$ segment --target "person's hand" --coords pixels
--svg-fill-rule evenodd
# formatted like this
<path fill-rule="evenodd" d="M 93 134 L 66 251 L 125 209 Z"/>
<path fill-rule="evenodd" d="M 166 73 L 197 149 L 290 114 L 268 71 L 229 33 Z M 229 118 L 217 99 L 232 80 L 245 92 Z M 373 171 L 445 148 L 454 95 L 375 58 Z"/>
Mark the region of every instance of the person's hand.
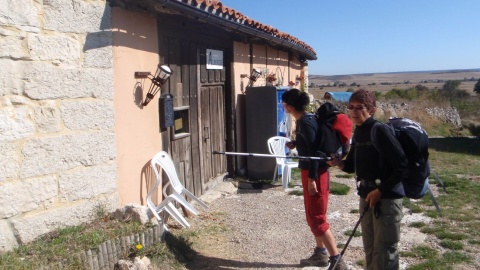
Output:
<path fill-rule="evenodd" d="M 295 143 L 293 141 L 289 141 L 291 142 L 288 142 L 285 144 L 287 148 L 292 149 L 296 148 L 295 147 Z"/>
<path fill-rule="evenodd" d="M 325 162 L 330 166 L 333 167 L 335 166 L 339 166 L 342 161 L 341 159 L 338 155 L 332 154 L 331 156 L 331 160 Z"/>
<path fill-rule="evenodd" d="M 318 192 L 317 185 L 316 187 L 316 183 L 313 178 L 308 178 L 308 187 L 307 185 L 308 192 L 310 196 L 316 195 Z"/>
<path fill-rule="evenodd" d="M 368 193 L 368 194 L 365 200 L 365 201 L 369 203 L 369 207 L 372 208 L 374 207 L 377 202 L 381 199 L 381 192 L 378 188 Z"/>

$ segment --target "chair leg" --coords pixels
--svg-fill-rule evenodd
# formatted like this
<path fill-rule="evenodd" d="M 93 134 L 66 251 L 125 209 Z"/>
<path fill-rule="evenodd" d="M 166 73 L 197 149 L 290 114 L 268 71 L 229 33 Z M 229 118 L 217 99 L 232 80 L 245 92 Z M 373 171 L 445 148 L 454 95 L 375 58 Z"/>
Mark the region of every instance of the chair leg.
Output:
<path fill-rule="evenodd" d="M 286 189 L 290 180 L 290 170 L 289 166 L 283 166 L 282 179 L 282 184 L 284 189 Z"/>
<path fill-rule="evenodd" d="M 278 163 L 275 167 L 273 178 L 273 182 L 276 182 L 278 177 Z"/>
<path fill-rule="evenodd" d="M 178 211 L 172 203 L 167 203 L 169 204 L 165 205 L 165 210 L 173 217 L 185 228 L 191 227 L 190 226 L 190 225 L 185 219 Z"/>
<path fill-rule="evenodd" d="M 205 208 L 208 208 L 208 205 L 207 205 L 202 201 L 199 199 L 192 193 L 188 190 L 184 188 L 182 191 L 182 193 L 183 193 L 199 204 Z"/>
<path fill-rule="evenodd" d="M 200 214 L 199 213 L 198 210 L 197 210 L 188 202 L 187 202 L 183 196 L 184 195 L 179 194 L 175 192 L 171 194 L 170 195 L 168 195 L 172 197 L 186 208 L 192 213 L 196 215 Z"/>

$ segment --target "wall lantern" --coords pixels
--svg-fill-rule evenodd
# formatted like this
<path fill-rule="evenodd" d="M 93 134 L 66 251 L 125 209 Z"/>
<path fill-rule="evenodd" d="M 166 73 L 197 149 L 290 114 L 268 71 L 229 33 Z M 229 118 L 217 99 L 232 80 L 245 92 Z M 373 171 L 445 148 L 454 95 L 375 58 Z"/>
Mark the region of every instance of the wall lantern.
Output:
<path fill-rule="evenodd" d="M 249 78 L 249 82 L 247 86 L 251 87 L 262 74 L 262 72 L 261 71 L 257 69 L 253 69 L 251 74 L 249 77 L 248 74 L 241 74 L 240 77 L 243 78 Z"/>
<path fill-rule="evenodd" d="M 248 86 L 252 87 L 253 85 L 256 81 L 262 74 L 262 72 L 261 71 L 257 69 L 253 69 L 249 78 L 249 81 Z"/>
<path fill-rule="evenodd" d="M 154 97 L 158 92 L 160 90 L 161 86 L 163 86 L 173 73 L 170 68 L 166 65 L 162 65 L 158 64 L 158 66 L 155 75 L 153 75 L 149 72 L 135 72 L 135 78 L 148 78 L 151 80 L 151 84 L 145 99 L 142 105 L 147 106 L 148 104 Z"/>

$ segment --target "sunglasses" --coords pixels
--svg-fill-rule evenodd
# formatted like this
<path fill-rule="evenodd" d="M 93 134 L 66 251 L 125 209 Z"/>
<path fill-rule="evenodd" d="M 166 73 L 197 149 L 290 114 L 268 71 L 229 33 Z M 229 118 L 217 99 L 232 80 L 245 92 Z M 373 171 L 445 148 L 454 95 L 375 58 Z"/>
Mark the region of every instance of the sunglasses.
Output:
<path fill-rule="evenodd" d="M 354 105 L 349 105 L 348 104 L 347 109 L 351 110 L 360 111 L 365 109 L 367 107 L 363 105 L 352 106 Z"/>

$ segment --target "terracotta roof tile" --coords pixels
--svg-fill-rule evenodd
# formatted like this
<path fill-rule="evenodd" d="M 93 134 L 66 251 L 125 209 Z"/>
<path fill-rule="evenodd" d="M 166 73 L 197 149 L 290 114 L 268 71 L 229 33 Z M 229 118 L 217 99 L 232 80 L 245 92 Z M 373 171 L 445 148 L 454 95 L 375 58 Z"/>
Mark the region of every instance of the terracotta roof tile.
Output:
<path fill-rule="evenodd" d="M 252 19 L 238 11 L 232 8 L 223 5 L 220 0 L 174 0 L 187 4 L 192 4 L 198 8 L 228 20 L 231 20 L 244 25 L 270 34 L 275 37 L 289 41 L 296 45 L 308 50 L 316 55 L 315 50 L 310 46 L 304 42 L 293 36 L 287 33 L 282 32 L 275 28 L 264 24 L 256 20 Z"/>
<path fill-rule="evenodd" d="M 147 9 L 151 8 L 159 12 L 164 7 L 174 4 L 173 7 L 183 11 L 196 13 L 191 9 L 198 9 L 199 14 L 205 12 L 209 13 L 206 18 L 215 18 L 227 25 L 238 24 L 242 27 L 234 26 L 235 29 L 250 34 L 254 31 L 260 32 L 260 38 L 281 46 L 286 46 L 300 53 L 308 59 L 317 59 L 315 50 L 306 43 L 291 35 L 281 31 L 273 27 L 251 18 L 232 8 L 226 6 L 219 0 L 107 0 L 111 6 L 120 6 L 125 7 L 126 5 L 133 9 Z"/>

